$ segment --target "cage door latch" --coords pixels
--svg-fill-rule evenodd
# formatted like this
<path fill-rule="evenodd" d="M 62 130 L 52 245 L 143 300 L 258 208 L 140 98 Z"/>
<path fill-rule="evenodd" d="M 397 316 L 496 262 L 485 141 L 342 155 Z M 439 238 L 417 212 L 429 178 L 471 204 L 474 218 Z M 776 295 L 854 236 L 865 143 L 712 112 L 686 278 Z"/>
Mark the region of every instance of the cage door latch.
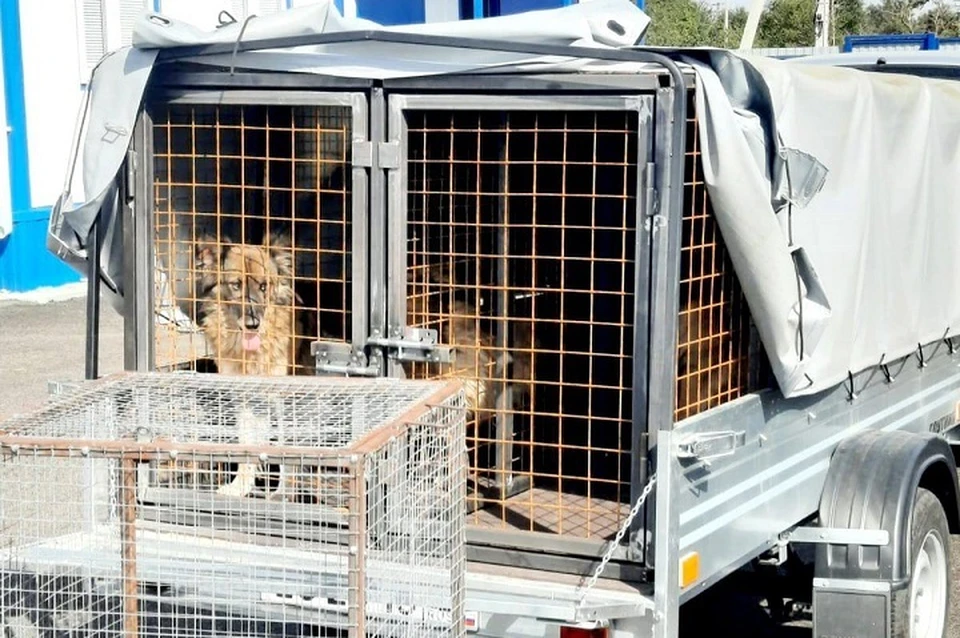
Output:
<path fill-rule="evenodd" d="M 381 372 L 380 358 L 376 356 L 368 358 L 366 354 L 360 351 L 356 351 L 351 343 L 326 342 L 314 342 L 310 347 L 315 360 L 316 372 L 330 375 L 363 376 L 373 377 L 380 376 Z"/>
<path fill-rule="evenodd" d="M 698 461 L 709 465 L 711 460 L 733 455 L 740 448 L 746 445 L 746 431 L 718 431 L 692 434 L 682 438 L 677 443 L 677 455 L 678 459 L 690 461 Z"/>
<path fill-rule="evenodd" d="M 389 338 L 373 337 L 368 340 L 369 345 L 388 349 L 388 356 L 398 361 L 426 362 L 437 363 L 451 363 L 453 359 L 453 348 L 438 345 L 438 332 L 432 329 L 412 328 L 407 327 L 400 331 L 394 331 L 393 336 Z"/>

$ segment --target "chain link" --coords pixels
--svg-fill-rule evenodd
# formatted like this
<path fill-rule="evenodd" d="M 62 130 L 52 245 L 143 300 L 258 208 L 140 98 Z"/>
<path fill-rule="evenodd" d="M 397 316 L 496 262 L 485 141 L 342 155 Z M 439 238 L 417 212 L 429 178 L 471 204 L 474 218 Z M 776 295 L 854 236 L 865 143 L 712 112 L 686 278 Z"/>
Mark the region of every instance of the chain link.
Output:
<path fill-rule="evenodd" d="M 639 512 L 640 509 L 651 492 L 656 480 L 656 473 L 650 477 L 650 478 L 626 519 L 609 546 L 601 561 L 590 578 L 581 590 L 578 603 L 578 609 L 583 607 L 587 595 L 594 586 L 606 567 L 633 521 Z"/>

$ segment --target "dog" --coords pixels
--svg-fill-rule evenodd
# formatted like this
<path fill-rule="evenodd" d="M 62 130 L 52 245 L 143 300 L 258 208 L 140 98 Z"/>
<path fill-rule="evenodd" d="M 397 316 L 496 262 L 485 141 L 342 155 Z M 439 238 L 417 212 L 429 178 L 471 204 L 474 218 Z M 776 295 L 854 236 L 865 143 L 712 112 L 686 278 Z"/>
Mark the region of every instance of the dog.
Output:
<path fill-rule="evenodd" d="M 308 334 L 310 318 L 297 311 L 295 306 L 302 302 L 294 289 L 294 261 L 290 238 L 286 234 L 274 233 L 262 245 L 236 244 L 226 237 L 220 242 L 208 235 L 201 236 L 195 248 L 194 268 L 200 312 L 198 324 L 212 351 L 217 370 L 220 374 L 270 376 L 286 376 L 297 373 L 310 374 L 313 368 Z M 239 444 L 265 443 L 270 437 L 269 424 L 242 406 L 234 416 Z M 240 463 L 233 474 L 233 480 L 218 487 L 217 492 L 224 495 L 240 497 L 248 495 L 254 488 L 259 469 L 256 464 Z M 182 468 L 191 474 L 213 470 L 196 463 L 188 463 Z M 172 470 L 162 463 L 157 475 L 170 477 Z"/>
<path fill-rule="evenodd" d="M 407 324 L 411 326 L 423 325 L 438 330 L 438 341 L 453 348 L 451 363 L 431 364 L 427 376 L 458 379 L 463 384 L 467 410 L 467 423 L 479 423 L 488 420 L 495 409 L 516 409 L 533 390 L 533 355 L 536 344 L 533 338 L 533 320 L 508 319 L 513 342 L 505 348 L 497 347 L 494 337 L 481 328 L 480 315 L 476 306 L 462 299 L 448 299 L 446 293 L 436 290 L 441 287 L 456 290 L 456 283 L 447 271 L 441 269 L 442 264 L 434 264 L 422 269 L 408 269 Z M 499 400 L 508 386 L 514 391 L 510 404 L 499 406 Z M 414 371 L 409 367 L 404 371 L 409 375 Z"/>
<path fill-rule="evenodd" d="M 228 237 L 218 244 L 209 238 L 200 239 L 196 253 L 196 270 L 198 274 L 200 309 L 200 327 L 211 349 L 219 372 L 223 374 L 286 376 L 299 364 L 309 371 L 309 340 L 305 334 L 304 317 L 295 310 L 295 303 L 301 302 L 294 289 L 293 253 L 289 236 L 277 233 L 270 235 L 265 245 L 234 244 Z"/>

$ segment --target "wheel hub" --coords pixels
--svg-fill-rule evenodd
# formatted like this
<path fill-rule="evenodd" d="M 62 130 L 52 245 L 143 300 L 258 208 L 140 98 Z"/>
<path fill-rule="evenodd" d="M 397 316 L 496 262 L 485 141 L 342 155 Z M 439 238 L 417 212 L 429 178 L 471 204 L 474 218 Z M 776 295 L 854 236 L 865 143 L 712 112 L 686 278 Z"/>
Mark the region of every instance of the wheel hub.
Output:
<path fill-rule="evenodd" d="M 944 630 L 948 581 L 946 557 L 943 541 L 935 532 L 929 531 L 922 541 L 910 587 L 910 600 L 911 638 L 941 638 Z"/>

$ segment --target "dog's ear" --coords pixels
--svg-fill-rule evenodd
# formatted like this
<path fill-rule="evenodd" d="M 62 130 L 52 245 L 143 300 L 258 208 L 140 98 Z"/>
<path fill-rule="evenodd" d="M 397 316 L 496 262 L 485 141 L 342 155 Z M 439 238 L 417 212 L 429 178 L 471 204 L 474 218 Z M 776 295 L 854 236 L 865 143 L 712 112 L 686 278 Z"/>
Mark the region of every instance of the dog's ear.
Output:
<path fill-rule="evenodd" d="M 274 232 L 269 235 L 267 245 L 271 258 L 274 262 L 281 276 L 292 276 L 294 270 L 292 244 L 290 236 L 288 234 L 280 232 Z"/>
<path fill-rule="evenodd" d="M 219 243 L 215 237 L 205 233 L 197 238 L 195 250 L 195 266 L 197 271 L 204 273 L 214 273 L 219 265 L 227 246 L 232 242 L 228 237 L 223 237 Z"/>

